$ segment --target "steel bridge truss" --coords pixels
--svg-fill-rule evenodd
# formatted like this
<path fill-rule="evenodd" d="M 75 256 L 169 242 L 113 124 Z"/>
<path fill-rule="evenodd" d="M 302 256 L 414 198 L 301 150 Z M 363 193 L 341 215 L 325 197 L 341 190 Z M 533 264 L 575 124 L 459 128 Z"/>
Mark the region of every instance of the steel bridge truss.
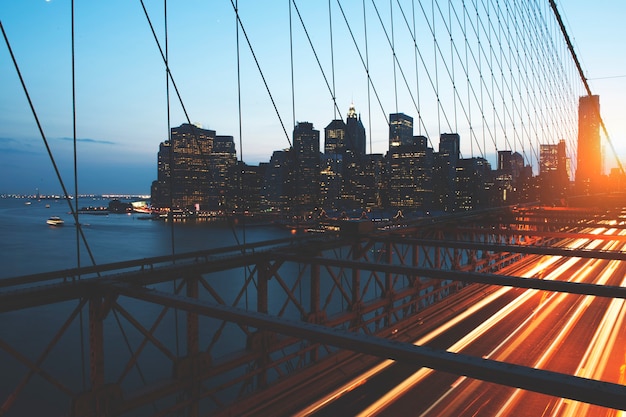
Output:
<path fill-rule="evenodd" d="M 0 388 L 4 396 L 0 415 L 13 409 L 27 408 L 32 398 L 49 399 L 50 405 L 76 416 L 133 415 L 171 415 L 182 411 L 190 415 L 246 413 L 272 406 L 270 399 L 287 407 L 285 396 L 299 385 L 314 382 L 323 390 L 327 374 L 337 369 L 352 373 L 383 357 L 404 360 L 503 384 L 518 382 L 520 387 L 615 408 L 626 408 L 626 389 L 622 386 L 606 383 L 429 350 L 410 344 L 407 329 L 442 319 L 441 308 L 477 288 L 476 283 L 513 286 L 626 298 L 626 289 L 515 277 L 498 273 L 530 253 L 623 259 L 622 253 L 564 249 L 553 244 L 564 239 L 579 237 L 622 240 L 622 236 L 589 234 L 588 227 L 622 228 L 615 212 L 514 209 L 461 216 L 421 219 L 411 224 L 390 224 L 372 233 L 319 234 L 228 248 L 12 278 L 1 281 L 0 308 L 5 324 L 19 317 L 11 332 L 0 334 L 0 357 L 9 376 Z M 26 327 L 28 320 L 47 320 L 48 334 L 31 334 Z M 312 388 L 297 400 L 310 402 L 318 393 Z"/>

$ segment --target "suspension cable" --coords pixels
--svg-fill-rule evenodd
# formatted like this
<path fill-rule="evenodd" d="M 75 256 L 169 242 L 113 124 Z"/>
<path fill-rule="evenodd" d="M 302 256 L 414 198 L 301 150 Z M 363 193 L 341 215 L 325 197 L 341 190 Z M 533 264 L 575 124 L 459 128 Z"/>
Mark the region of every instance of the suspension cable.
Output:
<path fill-rule="evenodd" d="M 550 5 L 556 18 L 569 50 L 575 63 L 577 69 L 581 80 L 588 95 L 591 97 L 592 93 L 579 61 L 572 44 L 554 0 L 549 0 Z M 623 175 L 625 174 L 624 169 L 618 157 L 604 122 L 600 114 L 600 108 L 596 109 L 601 126 L 613 153 L 621 173 Z"/>
<path fill-rule="evenodd" d="M 64 194 L 64 198 L 68 204 L 71 214 L 74 219 L 77 229 L 89 255 L 91 262 L 95 267 L 96 263 L 81 226 L 78 220 L 78 215 L 72 204 L 66 187 L 59 170 L 40 122 L 24 80 L 20 70 L 1 20 L 0 21 L 0 28 L 15 69 L 18 76 L 30 108 L 43 141 L 57 178 Z"/>

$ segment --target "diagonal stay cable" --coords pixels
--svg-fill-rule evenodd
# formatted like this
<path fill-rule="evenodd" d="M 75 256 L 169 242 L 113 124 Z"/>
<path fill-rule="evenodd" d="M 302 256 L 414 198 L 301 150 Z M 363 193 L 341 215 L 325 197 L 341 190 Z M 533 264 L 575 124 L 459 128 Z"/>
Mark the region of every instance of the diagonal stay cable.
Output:
<path fill-rule="evenodd" d="M 24 92 L 41 136 L 54 169 L 55 173 L 64 193 L 64 198 L 68 204 L 70 211 L 75 222 L 76 227 L 79 231 L 82 240 L 86 248 L 92 263 L 95 267 L 96 263 L 93 255 L 78 219 L 78 215 L 73 206 L 57 165 L 38 117 L 26 85 L 20 70 L 16 59 L 12 49 L 7 35 L 1 21 L 0 22 L 0 30 L 1 30 L 17 74 L 19 78 Z"/>
<path fill-rule="evenodd" d="M 148 13 L 143 0 L 139 0 L 141 5 L 155 42 L 157 46 L 166 69 L 167 75 L 173 86 L 186 119 L 191 128 L 192 135 L 201 154 L 203 155 L 196 132 L 195 127 L 192 123 L 185 105 L 182 99 L 180 92 L 169 67 L 169 63 L 167 58 L 159 41 L 151 19 Z M 242 246 L 237 235 L 233 229 L 233 233 L 238 246 Z M 238 21 L 239 19 L 237 8 L 235 8 Z M 287 136 L 288 142 L 290 138 Z M 285 130 L 284 125 L 283 126 L 283 130 Z M 169 99 L 168 101 L 168 107 L 169 105 Z M 171 206 L 174 203 L 170 203 Z"/>
<path fill-rule="evenodd" d="M 241 20 L 237 7 L 233 1 L 231 0 L 231 4 L 235 12 L 237 21 L 240 28 L 245 38 L 260 75 L 273 106 L 282 128 L 286 138 L 291 148 L 292 145 L 291 140 L 285 126 L 279 111 L 276 103 L 271 92 L 268 84 L 256 55 L 253 48 L 250 40 Z"/>
<path fill-rule="evenodd" d="M 291 0 L 291 1 L 298 16 L 301 24 L 317 63 L 333 101 L 334 110 L 340 114 L 341 114 L 341 110 L 338 107 L 333 87 L 329 83 L 328 79 L 319 59 L 318 55 L 312 41 L 304 21 L 295 1 L 296 0 Z"/>
<path fill-rule="evenodd" d="M 371 77 L 368 65 L 365 60 L 357 42 L 349 22 L 343 8 L 341 4 L 341 0 L 336 0 L 344 19 L 344 21 L 349 32 L 356 50 L 358 54 L 364 69 L 365 69 L 369 83 L 373 91 L 383 115 L 384 119 L 388 125 L 389 122 L 386 113 L 381 101 L 380 97 Z"/>
<path fill-rule="evenodd" d="M 425 134 L 431 139 L 428 134 L 425 124 L 423 122 L 421 114 L 421 110 L 418 106 L 416 100 L 410 87 L 402 66 L 398 58 L 392 41 L 383 21 L 380 13 L 376 5 L 373 0 L 372 0 L 372 4 L 375 12 L 388 44 L 392 52 L 394 60 L 396 63 L 401 76 L 405 84 L 407 92 L 415 108 L 418 113 L 418 117 L 423 126 L 425 130 Z M 449 127 L 450 125 L 448 118 L 443 112 Z M 426 70 L 432 85 L 432 80 L 430 77 L 430 73 Z M 436 96 L 440 107 L 441 104 L 438 96 Z M 416 41 L 413 36 L 414 45 L 416 45 Z M 432 140 L 431 143 L 432 146 Z"/>
<path fill-rule="evenodd" d="M 588 95 L 592 95 L 592 93 L 577 56 L 559 12 L 556 4 L 554 0 L 549 0 L 550 5 L 557 20 L 560 28 L 576 66 L 582 82 Z M 615 149 L 599 110 L 597 109 L 598 116 L 601 126 L 613 153 L 621 173 L 624 174 L 624 169 L 619 158 L 618 157 Z"/>

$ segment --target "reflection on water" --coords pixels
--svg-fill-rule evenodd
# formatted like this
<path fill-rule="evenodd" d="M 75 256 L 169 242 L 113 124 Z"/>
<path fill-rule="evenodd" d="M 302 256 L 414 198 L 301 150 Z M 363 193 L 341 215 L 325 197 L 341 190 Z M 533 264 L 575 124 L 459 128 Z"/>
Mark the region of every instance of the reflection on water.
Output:
<path fill-rule="evenodd" d="M 245 231 L 240 227 L 233 229 L 224 221 L 175 222 L 172 232 L 171 223 L 141 219 L 144 214 L 115 214 L 103 215 L 81 214 L 79 221 L 96 264 L 100 264 L 172 254 L 172 247 L 176 253 L 181 253 L 205 249 L 235 245 L 244 240 L 248 243 L 288 236 L 288 231 L 270 225 L 249 227 Z M 77 251 L 80 247 L 80 265 L 92 265 L 83 242 L 78 245 L 76 229 L 66 201 L 62 200 L 0 199 L 0 260 L 3 266 L 0 270 L 0 278 L 9 277 L 76 267 L 78 263 Z M 107 206 L 109 200 L 99 199 L 81 199 L 78 207 Z M 64 226 L 58 227 L 47 225 L 46 220 L 52 216 L 60 216 L 65 222 Z"/>

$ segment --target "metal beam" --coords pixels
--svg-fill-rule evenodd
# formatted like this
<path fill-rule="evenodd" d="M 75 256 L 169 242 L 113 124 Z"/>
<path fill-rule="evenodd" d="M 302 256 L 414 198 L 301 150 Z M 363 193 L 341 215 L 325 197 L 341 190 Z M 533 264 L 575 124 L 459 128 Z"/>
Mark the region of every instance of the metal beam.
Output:
<path fill-rule="evenodd" d="M 575 239 L 580 238 L 593 240 L 614 241 L 626 241 L 626 235 L 613 235 L 572 232 L 545 231 L 531 230 L 499 229 L 462 228 L 456 228 L 454 229 L 449 229 L 458 232 L 467 232 L 477 234 L 492 234 L 512 236 L 520 236 L 543 237 L 562 239 Z"/>
<path fill-rule="evenodd" d="M 179 309 L 207 316 L 248 325 L 361 353 L 426 367 L 450 373 L 563 398 L 571 399 L 614 409 L 626 409 L 626 386 L 491 360 L 460 354 L 384 339 L 303 322 L 298 322 L 253 312 L 246 311 L 223 305 L 218 305 L 166 293 L 125 284 L 114 284 L 120 294 L 153 303 L 174 306 Z"/>
<path fill-rule="evenodd" d="M 413 244 L 428 247 L 439 247 L 469 249 L 489 251 L 500 253 L 517 253 L 560 256 L 567 257 L 575 257 L 596 259 L 619 260 L 626 260 L 626 253 L 619 251 L 589 250 L 587 249 L 572 249 L 549 246 L 519 245 L 510 245 L 463 241 L 444 241 L 425 239 L 417 239 L 405 238 L 400 240 L 387 238 L 381 241 L 391 240 L 409 245 Z M 580 236 L 572 236 L 577 239 Z M 626 236 L 621 237 L 626 238 Z"/>
<path fill-rule="evenodd" d="M 454 281 L 482 283 L 492 285 L 534 289 L 585 295 L 591 295 L 612 298 L 621 298 L 626 299 L 626 287 L 548 280 L 484 273 L 456 271 L 413 267 L 400 265 L 392 265 L 322 258 L 311 258 L 288 254 L 283 254 L 280 258 L 286 261 L 302 263 L 317 263 L 321 265 L 343 268 L 351 268 L 363 271 L 389 272 L 409 276 L 421 276 Z"/>

